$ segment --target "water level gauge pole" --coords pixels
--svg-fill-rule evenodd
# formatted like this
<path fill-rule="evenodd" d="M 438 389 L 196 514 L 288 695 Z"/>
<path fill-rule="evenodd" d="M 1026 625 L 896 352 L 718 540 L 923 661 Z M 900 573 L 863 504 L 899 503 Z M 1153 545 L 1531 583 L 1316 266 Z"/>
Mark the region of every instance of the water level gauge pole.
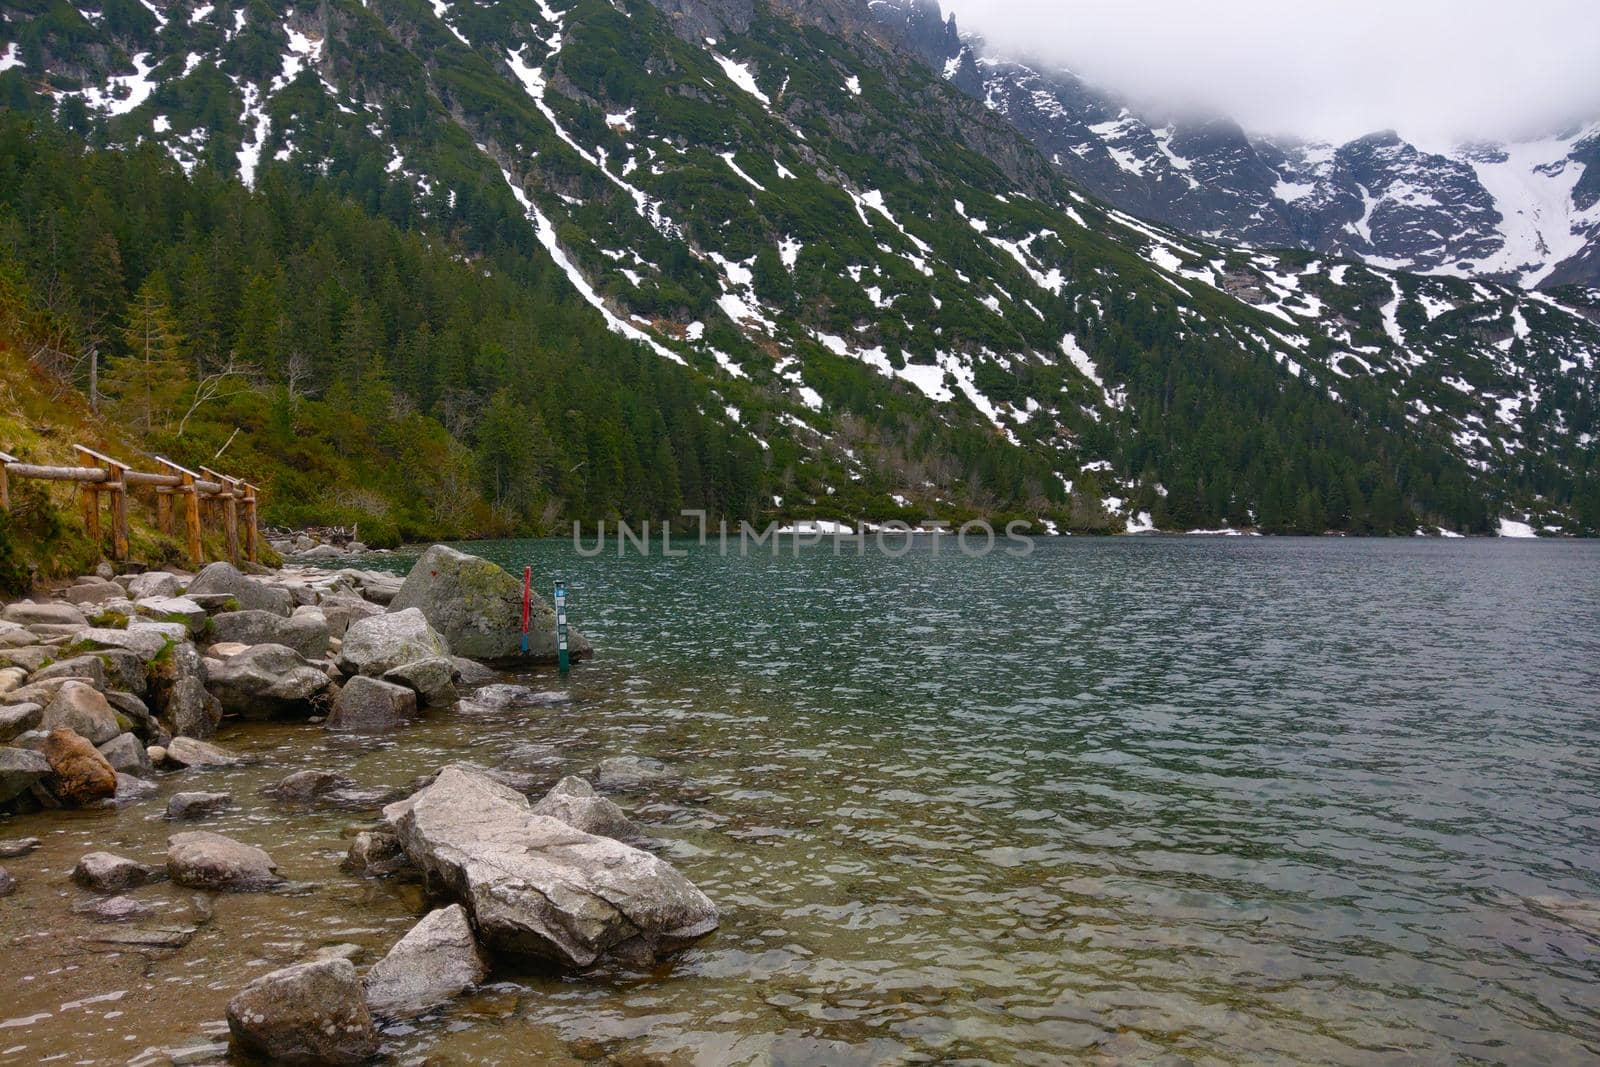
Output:
<path fill-rule="evenodd" d="M 565 582 L 556 581 L 554 591 L 554 605 L 556 617 L 557 645 L 559 670 L 564 673 L 568 671 L 570 666 L 569 657 L 567 612 L 567 590 Z"/>
<path fill-rule="evenodd" d="M 527 656 L 530 650 L 529 643 L 530 610 L 531 606 L 531 566 L 525 567 L 523 595 L 521 613 L 521 652 L 523 656 Z"/>

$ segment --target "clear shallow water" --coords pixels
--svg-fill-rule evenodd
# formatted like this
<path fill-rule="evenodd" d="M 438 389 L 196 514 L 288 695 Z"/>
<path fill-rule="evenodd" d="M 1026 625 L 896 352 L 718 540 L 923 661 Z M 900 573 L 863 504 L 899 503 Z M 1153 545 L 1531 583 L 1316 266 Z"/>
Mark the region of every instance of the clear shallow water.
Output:
<path fill-rule="evenodd" d="M 308 726 L 240 729 L 224 739 L 262 762 L 238 771 L 164 779 L 162 793 L 226 783 L 242 805 L 211 828 L 268 846 L 290 877 L 313 884 L 298 896 L 222 897 L 192 943 L 168 960 L 86 955 L 75 939 L 94 927 L 69 909 L 88 897 L 63 881 L 76 856 L 98 846 L 149 859 L 163 848 L 162 798 L 119 812 L 12 819 L 0 836 L 45 835 L 42 851 L 7 864 L 25 889 L 0 905 L 11 1018 L 46 1017 L 0 1028 L 0 1059 L 120 1063 L 141 1048 L 190 1042 L 245 979 L 329 942 L 356 942 L 369 963 L 400 935 L 422 904 L 409 887 L 349 880 L 336 870 L 356 815 L 282 811 L 254 791 L 302 766 L 343 766 L 364 784 L 399 784 L 449 758 L 489 762 L 518 742 L 554 742 L 572 771 L 629 751 L 667 759 L 681 780 L 626 802 L 666 843 L 666 854 L 724 907 L 723 930 L 655 975 L 574 980 L 506 972 L 494 990 L 389 1038 L 399 1061 L 518 1063 L 533 1058 L 685 1063 L 1012 1062 L 1586 1062 L 1600 1051 L 1600 544 L 1162 539 L 1042 543 L 1035 557 L 834 557 L 824 547 L 795 558 L 578 559 L 562 542 L 508 542 L 471 547 L 501 563 L 573 583 L 573 616 L 603 652 L 570 676 L 571 705 L 475 716 L 439 715 L 377 746 L 330 740 Z M 182 918 L 189 895 L 157 886 L 134 894 Z M 117 1001 L 64 1005 L 121 989 Z"/>

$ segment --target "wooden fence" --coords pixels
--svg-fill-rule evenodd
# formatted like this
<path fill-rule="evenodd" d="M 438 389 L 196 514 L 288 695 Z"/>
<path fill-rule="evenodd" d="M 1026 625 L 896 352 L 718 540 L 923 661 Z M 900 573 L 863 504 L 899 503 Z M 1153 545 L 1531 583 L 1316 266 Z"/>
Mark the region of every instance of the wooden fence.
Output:
<path fill-rule="evenodd" d="M 200 474 L 157 456 L 158 473 L 136 471 L 126 464 L 83 446 L 74 446 L 81 466 L 68 467 L 28 464 L 0 451 L 0 508 L 10 510 L 9 479 L 22 478 L 79 483 L 80 511 L 87 535 L 98 544 L 101 540 L 102 496 L 109 498 L 112 560 L 128 559 L 128 493 L 137 487 L 152 487 L 154 492 L 158 527 L 162 533 L 176 537 L 174 497 L 181 506 L 184 542 L 191 564 L 197 568 L 204 563 L 201 539 L 203 518 L 224 527 L 228 558 L 237 565 L 241 558 L 240 529 L 243 525 L 243 558 L 258 563 L 260 537 L 257 517 L 258 487 L 201 466 Z"/>

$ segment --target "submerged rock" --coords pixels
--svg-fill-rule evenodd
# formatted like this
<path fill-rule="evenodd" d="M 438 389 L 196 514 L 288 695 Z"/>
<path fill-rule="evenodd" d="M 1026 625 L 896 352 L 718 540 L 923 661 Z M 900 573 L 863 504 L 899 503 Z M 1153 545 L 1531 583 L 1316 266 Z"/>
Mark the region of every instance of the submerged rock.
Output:
<path fill-rule="evenodd" d="M 377 1014 L 402 1017 L 421 1014 L 452 999 L 481 983 L 488 971 L 466 914 L 459 904 L 431 912 L 409 932 L 368 972 L 364 983 L 368 1007 Z"/>
<path fill-rule="evenodd" d="M 532 808 L 534 814 L 548 816 L 587 833 L 616 840 L 638 847 L 646 845 L 650 838 L 616 803 L 598 795 L 590 784 L 581 777 L 569 776 L 564 778 Z"/>
<path fill-rule="evenodd" d="M 164 751 L 164 758 L 170 762 L 187 768 L 230 767 L 244 764 L 243 758 L 214 744 L 189 737 L 174 737 Z"/>
<path fill-rule="evenodd" d="M 226 809 L 234 804 L 232 794 L 200 791 L 188 791 L 175 794 L 169 799 L 165 817 L 172 820 L 186 820 L 203 818 Z"/>
<path fill-rule="evenodd" d="M 623 756 L 603 759 L 596 770 L 595 783 L 598 788 L 610 792 L 642 792 L 655 785 L 672 779 L 672 774 L 665 764 L 652 758 L 635 756 Z"/>
<path fill-rule="evenodd" d="M 255 979 L 229 1001 L 226 1009 L 230 1033 L 241 1050 L 281 1065 L 358 1065 L 377 1054 L 379 1042 L 355 969 L 347 959 L 326 959 L 293 965 Z"/>
<path fill-rule="evenodd" d="M 422 555 L 405 580 L 391 605 L 391 610 L 418 609 L 449 644 L 455 655 L 492 662 L 527 660 L 552 663 L 557 657 L 555 611 L 538 594 L 533 595 L 529 629 L 530 652 L 526 657 L 521 654 L 522 582 L 494 563 L 436 544 Z M 569 629 L 569 650 L 574 660 L 593 654 L 591 645 L 574 629 Z"/>
<path fill-rule="evenodd" d="M 42 843 L 41 839 L 36 837 L 0 840 L 0 859 L 9 859 L 25 856 L 37 849 Z"/>
<path fill-rule="evenodd" d="M 270 855 L 261 849 L 218 834 L 204 831 L 190 831 L 169 836 L 167 866 L 169 875 L 175 883 L 192 888 L 246 892 L 275 888 L 285 881 L 276 873 L 277 867 Z"/>
<path fill-rule="evenodd" d="M 382 877 L 410 867 L 411 863 L 395 834 L 379 831 L 364 831 L 356 835 L 341 865 L 347 872 L 368 877 Z"/>
<path fill-rule="evenodd" d="M 420 660 L 449 655 L 450 650 L 444 640 L 428 623 L 422 612 L 411 609 L 354 620 L 343 637 L 338 661 L 340 669 L 347 674 L 377 677 L 397 667 Z"/>
<path fill-rule="evenodd" d="M 719 914 L 710 900 L 670 865 L 655 856 L 610 839 L 590 835 L 552 818 L 534 814 L 525 798 L 486 776 L 449 765 L 428 788 L 384 811 L 407 853 L 431 879 L 466 906 L 486 944 L 498 950 L 544 958 L 572 968 L 587 968 L 606 958 L 645 964 L 683 947 L 716 928 Z"/>

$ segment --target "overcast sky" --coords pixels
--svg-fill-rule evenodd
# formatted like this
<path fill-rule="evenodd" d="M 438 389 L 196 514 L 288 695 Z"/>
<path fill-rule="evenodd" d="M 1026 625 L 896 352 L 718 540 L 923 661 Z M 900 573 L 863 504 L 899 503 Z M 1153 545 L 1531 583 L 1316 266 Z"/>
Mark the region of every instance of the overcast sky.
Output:
<path fill-rule="evenodd" d="M 943 0 L 945 11 L 955 11 L 964 31 L 978 31 L 1008 54 L 1029 54 L 1066 65 L 1090 81 L 1136 99 L 1219 109 L 1254 132 L 1342 140 L 1387 127 L 1429 142 L 1542 134 L 1576 119 L 1600 120 L 1600 0 L 1012 0 Z"/>

